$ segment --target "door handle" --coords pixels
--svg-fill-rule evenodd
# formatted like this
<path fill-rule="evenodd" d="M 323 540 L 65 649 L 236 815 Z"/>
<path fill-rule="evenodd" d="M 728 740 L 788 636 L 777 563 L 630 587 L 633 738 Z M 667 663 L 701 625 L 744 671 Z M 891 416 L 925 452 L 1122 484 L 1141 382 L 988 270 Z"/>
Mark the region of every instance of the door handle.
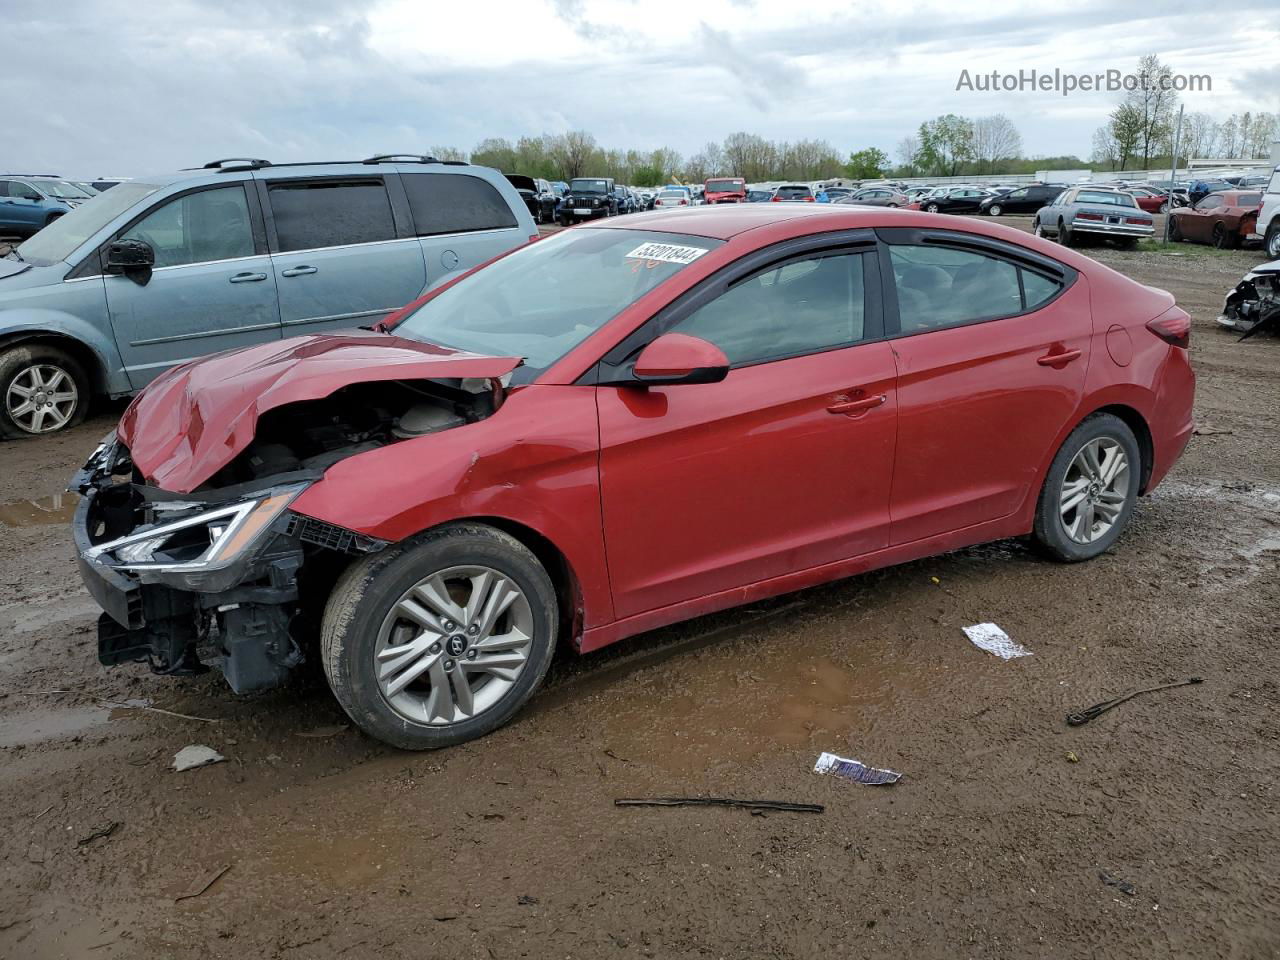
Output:
<path fill-rule="evenodd" d="M 885 403 L 887 399 L 887 395 L 876 395 L 876 396 L 853 399 L 846 397 L 838 397 L 835 403 L 827 407 L 828 413 L 837 414 L 854 415 L 868 411 Z"/>
<path fill-rule="evenodd" d="M 292 277 L 318 273 L 317 268 L 307 265 L 303 265 L 282 271 L 281 275 L 284 277 Z"/>
<path fill-rule="evenodd" d="M 1047 354 L 1038 358 L 1037 363 L 1043 366 L 1053 366 L 1064 365 L 1081 357 L 1081 350 L 1068 350 L 1060 352 Z"/>
<path fill-rule="evenodd" d="M 265 273 L 240 272 L 229 278 L 229 283 L 240 283 L 264 281 L 268 278 Z"/>

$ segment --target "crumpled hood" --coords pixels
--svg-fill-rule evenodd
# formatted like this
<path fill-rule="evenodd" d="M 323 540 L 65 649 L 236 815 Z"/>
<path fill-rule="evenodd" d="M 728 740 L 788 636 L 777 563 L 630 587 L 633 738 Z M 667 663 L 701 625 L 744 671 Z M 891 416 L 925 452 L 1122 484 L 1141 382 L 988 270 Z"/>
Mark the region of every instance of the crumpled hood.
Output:
<path fill-rule="evenodd" d="M 192 492 L 247 447 L 254 438 L 258 417 L 267 410 L 302 401 L 320 399 L 351 383 L 414 379 L 499 378 L 515 369 L 523 360 L 472 354 L 385 334 L 303 336 L 209 356 L 168 370 L 145 388 L 126 410 L 117 431 L 147 482 L 173 492 Z"/>

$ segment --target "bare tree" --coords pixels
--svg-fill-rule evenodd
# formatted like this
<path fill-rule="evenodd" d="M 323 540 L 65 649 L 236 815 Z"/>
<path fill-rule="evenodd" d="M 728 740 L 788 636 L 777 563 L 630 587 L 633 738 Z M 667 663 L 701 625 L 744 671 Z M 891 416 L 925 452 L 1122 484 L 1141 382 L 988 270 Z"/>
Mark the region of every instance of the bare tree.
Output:
<path fill-rule="evenodd" d="M 1092 141 L 1091 161 L 1110 169 L 1118 167 L 1120 163 L 1118 145 L 1115 138 L 1112 125 L 1110 122 L 1096 129 Z"/>
<path fill-rule="evenodd" d="M 1184 115 L 1182 131 L 1182 142 L 1179 149 L 1181 154 L 1188 158 L 1203 158 L 1212 156 L 1215 148 L 1215 124 L 1211 116 L 1203 112 L 1195 112 Z"/>
<path fill-rule="evenodd" d="M 1000 161 L 1015 158 L 1021 155 L 1023 147 L 1021 136 L 1012 121 L 1004 113 L 977 118 L 973 123 L 973 151 L 975 159 L 981 164 L 986 166 L 988 172 L 995 172 L 995 168 Z"/>
<path fill-rule="evenodd" d="M 585 175 L 589 163 L 599 151 L 594 137 L 586 131 L 572 131 L 554 138 L 551 149 L 551 153 L 556 163 L 562 179 L 568 180 Z"/>

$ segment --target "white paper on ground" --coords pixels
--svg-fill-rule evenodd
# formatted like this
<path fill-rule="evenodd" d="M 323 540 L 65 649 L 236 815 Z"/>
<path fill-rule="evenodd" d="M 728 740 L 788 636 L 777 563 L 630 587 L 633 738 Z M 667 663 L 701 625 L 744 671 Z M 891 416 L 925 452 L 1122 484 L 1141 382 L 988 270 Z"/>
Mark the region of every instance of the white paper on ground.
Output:
<path fill-rule="evenodd" d="M 222 761 L 226 759 L 211 748 L 201 745 L 189 745 L 180 750 L 174 757 L 173 766 L 175 770 L 179 772 Z"/>
<path fill-rule="evenodd" d="M 1006 660 L 1018 657 L 1031 655 L 1032 652 L 1011 639 L 1001 628 L 992 623 L 982 623 L 971 626 L 964 627 L 963 630 L 972 643 L 979 648 Z"/>
<path fill-rule="evenodd" d="M 823 752 L 819 757 L 814 768 L 814 773 L 825 774 L 834 774 L 856 782 L 874 785 L 886 785 L 895 783 L 901 779 L 901 774 L 887 769 L 870 767 L 854 759 L 843 758 L 828 752 Z"/>

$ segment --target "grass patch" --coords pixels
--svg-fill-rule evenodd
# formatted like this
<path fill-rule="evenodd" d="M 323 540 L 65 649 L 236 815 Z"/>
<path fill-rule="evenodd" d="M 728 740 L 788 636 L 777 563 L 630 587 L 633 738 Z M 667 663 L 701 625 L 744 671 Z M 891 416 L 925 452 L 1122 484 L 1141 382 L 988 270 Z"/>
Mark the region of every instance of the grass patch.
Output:
<path fill-rule="evenodd" d="M 1239 251 L 1218 249 L 1210 245 L 1179 242 L 1175 243 L 1152 239 L 1145 239 L 1139 241 L 1136 249 L 1140 252 L 1184 256 L 1196 258 L 1209 257 L 1230 257 Z"/>

